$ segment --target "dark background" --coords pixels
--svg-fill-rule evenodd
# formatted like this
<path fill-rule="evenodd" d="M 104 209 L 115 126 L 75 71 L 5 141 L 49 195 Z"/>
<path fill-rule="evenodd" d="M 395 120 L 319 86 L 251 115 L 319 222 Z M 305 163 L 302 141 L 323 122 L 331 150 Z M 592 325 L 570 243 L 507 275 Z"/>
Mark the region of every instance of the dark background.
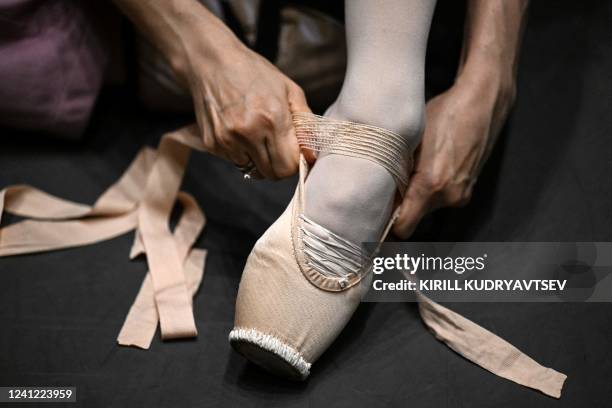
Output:
<path fill-rule="evenodd" d="M 612 307 L 608 304 L 458 304 L 451 307 L 516 345 L 538 361 L 568 375 L 562 398 L 558 401 L 495 376 L 459 357 L 425 331 L 414 304 L 362 304 L 341 336 L 314 366 L 309 381 L 295 384 L 267 374 L 232 351 L 226 338 L 232 326 L 235 297 L 242 268 L 252 245 L 288 203 L 295 181 L 244 183 L 231 165 L 204 154 L 195 154 L 182 187 L 196 196 L 210 221 L 197 246 L 210 250 L 205 277 L 194 303 L 199 339 L 163 343 L 156 337 L 149 352 L 116 346 L 115 339 L 147 269 L 144 261 L 128 262 L 132 234 L 93 246 L 36 255 L 0 259 L 0 385 L 76 385 L 79 405 L 88 407 L 161 406 L 371 407 L 396 406 L 433 407 L 606 407 L 612 405 Z M 413 239 L 459 241 L 612 241 L 612 38 L 612 2 L 532 1 L 519 72 L 518 101 L 508 125 L 479 182 L 471 204 L 463 209 L 443 210 L 426 219 Z M 142 144 L 156 145 L 161 134 L 188 120 L 153 115 L 137 108 L 130 92 L 123 88 L 104 91 L 84 140 L 76 143 L 58 142 L 5 130 L 0 138 L 0 186 L 26 182 L 56 195 L 89 204 L 121 174 Z M 441 2 L 436 13 L 428 58 L 428 89 L 435 93 L 451 83 L 460 39 L 462 11 L 453 1 Z"/>

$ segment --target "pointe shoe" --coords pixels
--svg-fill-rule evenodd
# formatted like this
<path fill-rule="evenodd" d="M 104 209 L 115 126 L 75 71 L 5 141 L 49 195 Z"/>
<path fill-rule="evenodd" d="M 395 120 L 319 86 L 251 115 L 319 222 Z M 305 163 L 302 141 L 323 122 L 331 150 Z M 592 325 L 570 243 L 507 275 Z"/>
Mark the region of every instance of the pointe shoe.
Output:
<path fill-rule="evenodd" d="M 232 346 L 251 361 L 274 373 L 293 379 L 303 380 L 308 377 L 312 365 L 334 340 L 349 320 L 371 284 L 371 275 L 367 260 L 359 269 L 349 268 L 351 262 L 335 264 L 347 267 L 345 271 L 324 267 L 316 256 L 316 249 L 324 253 L 340 247 L 344 250 L 358 247 L 320 226 L 314 225 L 319 239 L 312 241 L 313 223 L 304 216 L 304 186 L 309 170 L 306 160 L 301 156 L 298 185 L 294 197 L 282 215 L 257 242 L 247 261 L 240 285 L 236 305 L 235 325 L 229 336 Z M 555 398 L 559 397 L 567 375 L 541 365 L 514 346 L 482 327 L 451 310 L 436 303 L 417 291 L 420 315 L 425 325 L 437 339 L 462 356 L 492 373 Z M 340 154 L 372 160 L 387 169 L 394 178 L 401 194 L 405 193 L 414 147 L 394 133 L 371 126 L 332 120 L 305 113 L 295 115 L 294 120 L 297 136 L 302 146 L 319 152 Z M 395 211 L 378 242 L 384 240 L 397 215 Z"/>
<path fill-rule="evenodd" d="M 304 235 L 313 223 L 304 217 L 305 182 L 310 168 L 302 156 L 299 167 L 299 180 L 295 195 L 285 211 L 257 242 L 248 258 L 242 277 L 236 303 L 235 325 L 229 336 L 231 344 L 237 351 L 253 362 L 276 374 L 293 379 L 302 380 L 309 376 L 311 366 L 330 345 L 350 319 L 370 285 L 371 275 L 359 269 L 331 274 L 315 266 L 312 252 L 307 249 L 308 238 Z M 332 120 L 310 114 L 296 114 L 294 118 L 297 136 L 302 146 L 318 151 L 364 158 L 380 164 L 392 174 L 401 193 L 405 189 L 415 147 L 395 133 L 379 128 L 355 123 Z M 314 225 L 328 239 L 344 240 L 322 227 Z M 393 222 L 393 216 L 379 241 L 384 240 Z M 353 245 L 359 252 L 359 245 Z"/>

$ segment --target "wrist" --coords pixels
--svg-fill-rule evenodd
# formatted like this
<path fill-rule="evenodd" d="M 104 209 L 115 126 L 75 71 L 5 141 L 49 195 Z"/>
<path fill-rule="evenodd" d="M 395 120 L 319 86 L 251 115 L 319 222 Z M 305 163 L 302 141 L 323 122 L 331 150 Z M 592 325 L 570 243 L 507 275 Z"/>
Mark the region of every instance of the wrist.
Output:
<path fill-rule="evenodd" d="M 467 92 L 471 92 L 483 102 L 487 102 L 497 104 L 502 103 L 509 107 L 513 105 L 516 94 L 516 85 L 515 76 L 511 64 L 505 64 L 504 61 L 496 56 L 470 56 L 460 68 L 457 76 L 455 80 L 455 86 L 462 88 Z"/>

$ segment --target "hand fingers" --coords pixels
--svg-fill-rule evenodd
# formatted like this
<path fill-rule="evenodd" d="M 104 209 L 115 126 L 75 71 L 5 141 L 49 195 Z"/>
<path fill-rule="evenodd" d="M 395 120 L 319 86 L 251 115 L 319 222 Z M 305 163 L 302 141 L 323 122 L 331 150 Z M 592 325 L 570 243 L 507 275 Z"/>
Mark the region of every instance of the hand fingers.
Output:
<path fill-rule="evenodd" d="M 214 138 L 214 131 L 211 125 L 211 119 L 208 111 L 203 103 L 203 99 L 199 93 L 194 93 L 193 98 L 196 121 L 199 129 L 205 151 L 212 154 L 216 154 L 215 152 L 217 148 Z"/>
<path fill-rule="evenodd" d="M 256 164 L 260 163 L 261 167 L 265 169 L 267 159 L 259 154 L 256 149 L 252 149 L 252 145 L 243 143 L 244 138 L 225 127 L 224 122 L 219 116 L 216 110 L 212 109 L 207 109 L 201 98 L 195 98 L 195 104 L 199 126 L 202 132 L 203 143 L 206 151 L 217 156 L 225 159 L 237 166 L 243 167 L 252 162 Z"/>
<path fill-rule="evenodd" d="M 258 142 L 247 145 L 247 153 L 256 166 L 257 173 L 265 178 L 270 179 L 277 179 L 274 171 L 272 167 L 272 162 L 267 146 L 266 137 Z"/>
<path fill-rule="evenodd" d="M 275 128 L 275 133 L 266 139 L 266 144 L 270 157 L 273 172 L 277 178 L 283 178 L 292 175 L 297 171 L 299 160 L 299 147 L 292 124 L 290 115 L 286 115 L 283 123 L 279 123 Z"/>
<path fill-rule="evenodd" d="M 287 97 L 289 104 L 289 109 L 291 113 L 301 112 L 305 112 L 310 113 L 311 111 L 307 103 L 305 95 L 302 89 L 296 83 L 290 82 L 287 87 Z"/>
<path fill-rule="evenodd" d="M 288 99 L 290 111 L 292 113 L 302 112 L 306 112 L 310 113 L 311 111 L 307 103 L 305 95 L 302 89 L 295 83 L 291 82 L 288 86 Z M 316 159 L 316 155 L 312 150 L 302 147 L 301 146 L 301 151 L 305 158 L 308 163 L 312 164 Z M 291 124 L 291 130 L 290 137 L 297 140 L 293 126 L 293 121 Z"/>
<path fill-rule="evenodd" d="M 204 143 L 206 151 L 230 162 L 239 167 L 244 167 L 255 161 L 254 161 L 246 148 L 239 143 L 237 138 L 233 135 L 218 135 L 214 138 L 208 138 L 204 137 Z"/>
<path fill-rule="evenodd" d="M 292 113 L 295 111 L 310 112 L 303 92 L 300 87 L 292 82 L 288 82 L 286 90 L 287 94 L 286 105 L 283 103 L 275 110 L 277 114 L 274 117 L 274 122 L 272 126 L 273 132 L 266 140 L 266 144 L 271 161 L 272 170 L 277 178 L 283 178 L 294 174 L 297 170 L 299 162 L 299 157 L 300 149 L 293 124 Z"/>
<path fill-rule="evenodd" d="M 407 238 L 413 233 L 421 219 L 429 212 L 431 201 L 431 193 L 422 188 L 417 178 L 419 176 L 414 176 L 410 183 L 403 201 L 400 207 L 399 215 L 393 226 L 393 230 L 394 234 L 403 239 Z"/>
<path fill-rule="evenodd" d="M 223 156 L 233 163 L 236 167 L 246 167 L 253 162 L 251 158 L 245 149 L 238 145 L 236 145 L 230 149 L 226 149 L 222 152 L 222 156 Z"/>
<path fill-rule="evenodd" d="M 287 86 L 287 100 L 270 107 L 263 111 L 252 110 L 248 116 L 235 123 L 231 122 L 231 127 L 227 128 L 227 121 L 219 117 L 219 113 L 213 109 L 205 109 L 200 98 L 196 98 L 196 108 L 200 113 L 198 121 L 203 132 L 204 143 L 207 151 L 227 159 L 238 165 L 243 165 L 252 160 L 256 165 L 258 174 L 266 178 L 275 179 L 289 176 L 295 173 L 298 167 L 300 150 L 292 120 L 292 111 L 310 112 L 303 92 L 299 86 L 291 82 Z M 312 152 L 305 152 L 308 161 L 314 159 Z M 260 134 L 253 134 L 254 130 Z"/>

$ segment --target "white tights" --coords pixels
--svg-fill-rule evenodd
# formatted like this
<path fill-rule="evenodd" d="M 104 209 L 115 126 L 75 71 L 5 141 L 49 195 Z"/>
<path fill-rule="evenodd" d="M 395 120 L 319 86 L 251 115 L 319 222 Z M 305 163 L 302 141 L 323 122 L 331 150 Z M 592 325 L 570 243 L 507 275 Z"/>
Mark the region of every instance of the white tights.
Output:
<path fill-rule="evenodd" d="M 420 139 L 424 125 L 424 69 L 427 40 L 436 0 L 345 0 L 348 59 L 347 69 L 342 89 L 336 101 L 327 111 L 325 116 L 381 127 L 395 132 L 407 138 Z M 310 219 L 352 242 L 377 241 L 390 215 L 396 188 L 393 178 L 384 168 L 367 160 L 333 154 L 319 156 L 306 182 L 305 213 Z"/>

